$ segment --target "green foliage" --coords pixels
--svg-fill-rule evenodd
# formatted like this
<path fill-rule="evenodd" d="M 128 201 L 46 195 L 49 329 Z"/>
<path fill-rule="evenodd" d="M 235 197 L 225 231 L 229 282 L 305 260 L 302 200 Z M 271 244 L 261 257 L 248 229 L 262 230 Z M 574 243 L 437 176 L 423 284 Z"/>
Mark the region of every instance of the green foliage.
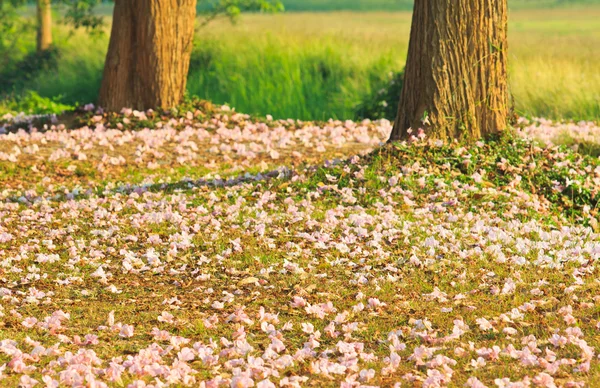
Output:
<path fill-rule="evenodd" d="M 360 11 L 373 11 L 377 10 L 394 11 L 410 11 L 413 7 L 413 0 L 284 0 L 284 5 L 287 11 L 339 11 L 343 10 Z"/>
<path fill-rule="evenodd" d="M 22 96 L 12 98 L 8 98 L 0 101 L 0 117 L 8 113 L 13 114 L 25 113 L 26 114 L 59 114 L 65 111 L 73 110 L 74 106 L 67 105 L 60 102 L 61 97 L 59 96 L 51 98 L 43 97 L 33 91 L 28 91 Z"/>
<path fill-rule="evenodd" d="M 27 4 L 27 0 L 0 0 L 0 96 L 11 92 L 16 88 L 23 87 L 25 83 L 33 79 L 41 73 L 52 71 L 57 67 L 59 52 L 57 46 L 40 53 L 35 52 L 33 32 L 36 28 L 36 19 L 23 14 L 22 8 Z M 59 9 L 65 9 L 63 22 L 73 28 L 84 28 L 89 32 L 102 32 L 99 28 L 102 24 L 102 18 L 94 14 L 94 7 L 99 0 L 55 0 L 51 3 Z"/>
<path fill-rule="evenodd" d="M 51 72 L 57 69 L 60 55 L 59 51 L 56 47 L 52 47 L 40 53 L 33 51 L 25 55 L 22 59 L 9 64 L 0 70 L 0 95 L 15 92 L 23 90 L 24 86 L 41 74 Z"/>
<path fill-rule="evenodd" d="M 284 118 L 326 120 L 332 118 L 354 118 L 356 107 L 373 88 L 383 83 L 389 68 L 394 66 L 396 59 L 392 54 L 370 58 L 360 49 L 326 37 L 316 42 L 295 42 L 292 38 L 277 36 L 267 36 L 251 40 L 237 41 L 203 39 L 198 42 L 192 56 L 192 64 L 188 80 L 188 93 L 219 103 L 230 103 L 239 110 L 253 114 L 270 114 L 277 118 Z"/>
<path fill-rule="evenodd" d="M 39 52 L 35 51 L 35 40 L 33 35 L 36 28 L 36 20 L 23 14 L 21 8 L 26 5 L 26 0 L 0 0 L 0 57 L 2 61 L 0 65 L 0 111 L 7 112 L 46 114 L 56 114 L 72 108 L 60 102 L 62 94 L 54 94 L 50 97 L 42 97 L 35 91 L 27 90 L 27 86 L 37 79 L 53 73 L 57 70 L 60 57 L 60 51 L 57 46 L 53 46 L 46 50 Z M 63 23 L 75 29 L 84 28 L 90 33 L 101 34 L 102 18 L 94 14 L 94 7 L 99 0 L 55 0 L 51 3 L 60 9 L 65 9 Z"/>
<path fill-rule="evenodd" d="M 65 24 L 69 25 L 76 29 L 82 28 L 91 33 L 95 34 L 99 34 L 103 31 L 100 28 L 104 22 L 103 18 L 95 13 L 95 6 L 100 2 L 97 0 L 62 0 L 58 3 L 67 7 L 64 18 Z"/>
<path fill-rule="evenodd" d="M 287 11 L 297 12 L 319 11 L 317 12 L 340 11 L 411 11 L 413 7 L 413 0 L 282 0 Z M 515 9 L 565 7 L 586 4 L 600 4 L 600 0 L 508 0 L 509 7 Z"/>
<path fill-rule="evenodd" d="M 418 163 L 440 166 L 437 173 L 427 177 L 427 184 L 421 188 L 423 193 L 436 191 L 437 180 L 452 181 L 457 178 L 460 182 L 472 184 L 482 188 L 487 187 L 500 188 L 511 187 L 544 197 L 559 211 L 569 217 L 581 217 L 586 207 L 596 213 L 599 209 L 600 195 L 597 191 L 593 174 L 586 173 L 600 167 L 600 160 L 596 157 L 579 154 L 564 146 L 547 148 L 538 147 L 531 141 L 509 133 L 506 133 L 484 143 L 459 147 L 455 144 L 447 144 L 415 146 L 397 143 L 390 147 L 376 151 L 371 157 L 376 163 L 371 163 L 372 168 L 380 168 L 380 162 L 392 163 L 384 168 L 390 176 L 404 165 Z M 474 174 L 485 177 L 476 181 Z"/>
<path fill-rule="evenodd" d="M 388 82 L 365 99 L 361 104 L 357 106 L 356 113 L 356 117 L 363 119 L 387 119 L 391 121 L 395 119 L 398 109 L 398 104 L 404 81 L 404 70 L 396 73 L 391 73 Z"/>
<path fill-rule="evenodd" d="M 28 45 L 24 37 L 27 32 L 33 30 L 33 24 L 30 20 L 20 17 L 18 13 L 20 7 L 25 4 L 25 0 L 0 0 L 0 69 L 4 69 L 22 57 L 28 50 Z"/>
<path fill-rule="evenodd" d="M 279 0 L 200 0 L 198 3 L 198 8 L 200 12 L 206 16 L 201 23 L 201 28 L 214 20 L 222 16 L 227 18 L 232 22 L 236 22 L 242 12 L 256 11 L 265 12 L 280 12 L 284 10 L 283 3 Z"/>

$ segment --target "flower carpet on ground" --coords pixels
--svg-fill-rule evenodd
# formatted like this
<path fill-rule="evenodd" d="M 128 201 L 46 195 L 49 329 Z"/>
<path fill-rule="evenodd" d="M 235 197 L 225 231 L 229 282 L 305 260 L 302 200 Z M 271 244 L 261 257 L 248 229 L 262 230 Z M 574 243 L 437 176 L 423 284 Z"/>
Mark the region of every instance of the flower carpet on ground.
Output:
<path fill-rule="evenodd" d="M 600 288 L 597 265 L 600 254 L 597 213 L 600 185 L 600 162 L 569 149 L 512 136 L 466 146 L 423 140 L 379 147 L 392 128 L 387 121 L 309 123 L 255 119 L 222 109 L 206 118 L 194 112 L 149 120 L 150 112 L 125 112 L 116 123 L 101 115 L 91 117 L 88 126 L 70 130 L 58 126 L 38 131 L 14 131 L 0 136 L 0 373 L 0 386 L 131 387 L 195 386 L 204 387 L 452 387 L 587 387 L 600 381 Z M 540 122 L 520 131 L 534 133 Z"/>

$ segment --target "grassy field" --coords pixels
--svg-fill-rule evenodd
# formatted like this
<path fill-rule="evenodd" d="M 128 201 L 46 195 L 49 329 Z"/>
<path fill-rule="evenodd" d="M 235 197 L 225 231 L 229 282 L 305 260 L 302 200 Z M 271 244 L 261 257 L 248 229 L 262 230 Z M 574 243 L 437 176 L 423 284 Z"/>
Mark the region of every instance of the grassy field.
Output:
<path fill-rule="evenodd" d="M 286 10 L 291 12 L 300 11 L 320 11 L 324 12 L 345 10 L 360 11 L 412 11 L 413 1 L 409 0 L 283 0 Z M 551 8 L 560 8 L 583 5 L 598 4 L 599 0 L 509 0 L 508 2 L 510 9 L 528 9 Z"/>
<path fill-rule="evenodd" d="M 409 12 L 334 12 L 312 13 L 293 12 L 279 15 L 246 14 L 236 26 L 221 20 L 199 31 L 193 56 L 188 87 L 189 93 L 221 103 L 227 102 L 244 112 L 263 115 L 271 114 L 277 118 L 324 119 L 331 118 L 356 118 L 356 106 L 367 96 L 383 87 L 388 81 L 390 72 L 401 70 L 405 60 L 411 20 Z M 541 2 L 517 2 L 510 15 L 510 66 L 511 88 L 519 114 L 560 119 L 600 119 L 600 50 L 599 6 L 581 6 L 539 9 L 522 9 L 526 4 L 532 7 Z M 57 31 L 57 40 L 63 51 L 58 71 L 42 75 L 27 84 L 27 88 L 49 97 L 60 96 L 61 101 L 72 104 L 94 101 L 98 90 L 108 37 L 93 40 L 79 33 L 69 38 L 65 31 Z M 294 9 L 294 1 L 288 1 L 288 9 Z M 359 5 L 360 1 L 348 3 Z"/>
<path fill-rule="evenodd" d="M 356 11 L 361 12 L 384 11 L 390 12 L 399 11 L 412 11 L 413 5 L 413 0 L 281 0 L 285 8 L 286 12 L 321 12 L 344 11 Z M 509 8 L 513 10 L 532 9 L 565 8 L 600 4 L 600 0 L 508 0 Z M 197 8 L 200 13 L 212 10 L 216 0 L 199 0 L 197 4 Z M 104 3 L 96 7 L 96 13 L 103 15 L 112 15 L 112 4 L 106 1 Z M 33 14 L 33 7 L 30 12 Z"/>
<path fill-rule="evenodd" d="M 387 121 L 369 123 L 339 122 L 316 125 L 274 121 L 255 121 L 244 115 L 188 107 L 175 116 L 96 116 L 90 125 L 0 137 L 0 387 L 34 387 L 214 387 L 258 388 L 291 387 L 596 387 L 600 377 L 600 283 L 598 218 L 600 160 L 552 146 L 540 148 L 514 135 L 475 144 L 421 142 L 390 145 L 365 155 L 387 137 L 391 128 Z M 558 133 L 564 129 L 600 135 L 600 126 L 534 126 L 523 133 Z"/>
<path fill-rule="evenodd" d="M 472 144 L 423 140 L 383 145 L 392 128 L 389 120 L 309 122 L 256 118 L 197 100 L 168 113 L 147 112 L 95 113 L 37 130 L 0 134 L 0 387 L 225 387 L 248 388 L 303 387 L 597 387 L 600 380 L 600 159 L 600 124 L 519 120 L 518 129 Z M 199 33 L 190 75 L 189 92 L 219 102 L 228 101 L 249 112 L 299 118 L 353 117 L 355 104 L 385 83 L 387 74 L 403 67 L 410 16 L 405 12 L 248 15 L 240 25 L 215 24 Z M 600 8 L 565 8 L 558 10 L 511 11 L 511 87 L 521 113 L 552 117 L 599 118 L 598 23 Z M 26 87 L 68 102 L 89 102 L 96 97 L 107 41 L 57 30 L 57 44 L 63 49 L 57 70 L 39 75 Z M 0 111 L 1 133 L 24 125 Z"/>

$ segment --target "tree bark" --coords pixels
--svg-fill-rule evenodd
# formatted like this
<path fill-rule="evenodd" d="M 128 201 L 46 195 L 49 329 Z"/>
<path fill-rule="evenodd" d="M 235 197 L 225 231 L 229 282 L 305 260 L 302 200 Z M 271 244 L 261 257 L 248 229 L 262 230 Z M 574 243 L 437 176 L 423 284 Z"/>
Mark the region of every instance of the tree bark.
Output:
<path fill-rule="evenodd" d="M 167 109 L 176 106 L 181 100 L 185 91 L 193 42 L 196 11 L 196 0 L 116 0 L 113 15 L 112 29 L 99 97 L 98 104 L 107 110 L 119 111 L 123 108 L 132 108 L 140 110 L 155 108 Z"/>
<path fill-rule="evenodd" d="M 37 51 L 40 52 L 46 50 L 51 46 L 52 42 L 52 25 L 51 2 L 50 0 L 38 0 L 37 3 Z"/>
<path fill-rule="evenodd" d="M 397 115 L 390 141 L 405 140 L 416 134 L 419 129 L 423 129 L 427 138 L 446 139 L 475 139 L 499 132 L 508 126 L 509 104 L 507 81 L 507 0 L 415 0 L 405 78 Z"/>

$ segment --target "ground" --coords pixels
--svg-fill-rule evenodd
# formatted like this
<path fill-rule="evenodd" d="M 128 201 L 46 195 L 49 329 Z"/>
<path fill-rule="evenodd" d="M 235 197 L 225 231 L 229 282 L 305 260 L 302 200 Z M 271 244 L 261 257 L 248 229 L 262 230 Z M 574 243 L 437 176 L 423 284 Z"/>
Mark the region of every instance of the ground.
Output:
<path fill-rule="evenodd" d="M 599 159 L 553 145 L 568 131 L 570 147 L 592 144 L 600 130 L 593 123 L 557 124 L 540 120 L 520 123 L 517 132 L 471 146 L 416 139 L 413 143 L 381 146 L 391 129 L 389 122 L 308 122 L 255 119 L 228 109 L 203 106 L 167 116 L 151 112 L 127 111 L 122 115 L 87 114 L 87 123 L 69 131 L 59 125 L 27 131 L 8 124 L 0 138 L 0 367 L 0 386 L 185 386 L 217 387 L 372 386 L 567 387 L 594 386 L 600 379 L 600 287 L 596 262 L 600 256 L 597 215 L 600 174 Z"/>

